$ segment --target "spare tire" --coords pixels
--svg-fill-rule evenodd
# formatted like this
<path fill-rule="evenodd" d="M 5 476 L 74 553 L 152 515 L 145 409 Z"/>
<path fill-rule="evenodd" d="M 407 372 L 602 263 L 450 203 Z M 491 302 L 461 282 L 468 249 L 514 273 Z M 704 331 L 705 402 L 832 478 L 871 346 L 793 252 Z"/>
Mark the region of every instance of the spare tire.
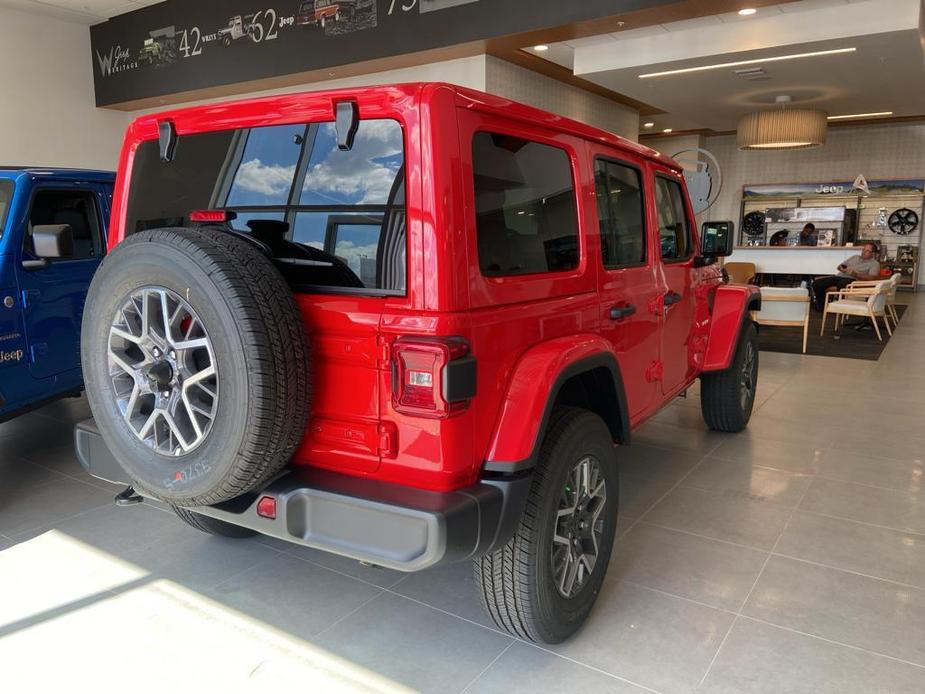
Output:
<path fill-rule="evenodd" d="M 89 404 L 103 438 L 140 493 L 180 506 L 214 505 L 253 490 L 278 473 L 288 463 L 304 432 L 311 395 L 309 354 L 304 325 L 292 293 L 272 261 L 247 241 L 216 227 L 199 229 L 167 228 L 138 232 L 119 244 L 102 263 L 89 289 L 81 340 L 82 362 Z"/>

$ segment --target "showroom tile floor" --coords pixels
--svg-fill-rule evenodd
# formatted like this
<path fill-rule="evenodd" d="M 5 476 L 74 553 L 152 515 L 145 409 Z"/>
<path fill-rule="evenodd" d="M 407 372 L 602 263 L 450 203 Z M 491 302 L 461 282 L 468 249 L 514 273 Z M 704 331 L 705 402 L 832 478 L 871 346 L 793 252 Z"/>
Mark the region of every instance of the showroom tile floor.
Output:
<path fill-rule="evenodd" d="M 925 437 L 925 302 L 914 303 L 878 363 L 762 352 L 758 408 L 747 433 L 733 436 L 708 433 L 701 421 L 696 391 L 673 404 L 637 433 L 635 445 L 622 453 L 620 533 L 603 593 L 587 626 L 567 644 L 543 649 L 492 630 L 477 603 L 468 564 L 409 576 L 269 540 L 230 541 L 201 535 L 153 504 L 120 509 L 111 504 L 114 489 L 83 474 L 70 449 L 71 425 L 89 413 L 83 399 L 55 404 L 0 426 L 0 657 L 4 682 L 45 690 L 45 685 L 128 684 L 137 691 L 228 687 L 237 692 L 253 686 L 297 681 L 315 691 L 489 691 L 726 692 L 925 692 Z"/>

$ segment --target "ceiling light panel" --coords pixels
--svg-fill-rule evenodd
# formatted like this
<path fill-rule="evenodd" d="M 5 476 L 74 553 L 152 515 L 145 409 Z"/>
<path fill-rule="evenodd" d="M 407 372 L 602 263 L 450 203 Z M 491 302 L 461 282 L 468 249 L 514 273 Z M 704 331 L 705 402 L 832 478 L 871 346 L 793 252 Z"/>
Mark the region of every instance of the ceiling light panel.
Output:
<path fill-rule="evenodd" d="M 661 77 L 734 67 L 808 58 L 844 54 L 856 52 L 856 47 L 845 48 L 775 56 L 764 58 L 729 62 L 650 73 L 640 74 L 638 79 L 645 79 Z"/>

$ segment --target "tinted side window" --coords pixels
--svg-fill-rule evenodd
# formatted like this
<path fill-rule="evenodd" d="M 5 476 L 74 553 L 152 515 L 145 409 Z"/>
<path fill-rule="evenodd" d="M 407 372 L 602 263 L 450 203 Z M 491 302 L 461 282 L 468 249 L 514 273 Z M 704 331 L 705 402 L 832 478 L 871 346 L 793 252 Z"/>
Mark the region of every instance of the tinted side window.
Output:
<path fill-rule="evenodd" d="M 511 136 L 480 132 L 473 137 L 473 166 L 479 263 L 482 273 L 489 276 L 497 276 L 564 271 L 578 266 L 578 230 L 576 201 L 570 160 L 565 150 Z"/>
<path fill-rule="evenodd" d="M 31 235 L 32 228 L 38 225 L 48 225 L 69 224 L 72 230 L 74 242 L 74 255 L 60 260 L 80 260 L 101 256 L 102 247 L 99 220 L 94 194 L 90 192 L 47 190 L 40 190 L 34 197 L 30 213 L 28 234 L 25 240 L 25 249 L 30 253 L 34 252 Z"/>
<path fill-rule="evenodd" d="M 638 170 L 619 163 L 599 159 L 596 163 L 595 177 L 603 262 L 604 266 L 609 269 L 645 263 L 646 253 L 643 195 L 641 187 L 641 178 Z"/>
<path fill-rule="evenodd" d="M 662 259 L 667 261 L 687 258 L 690 254 L 690 236 L 680 183 L 656 176 L 656 202 Z"/>

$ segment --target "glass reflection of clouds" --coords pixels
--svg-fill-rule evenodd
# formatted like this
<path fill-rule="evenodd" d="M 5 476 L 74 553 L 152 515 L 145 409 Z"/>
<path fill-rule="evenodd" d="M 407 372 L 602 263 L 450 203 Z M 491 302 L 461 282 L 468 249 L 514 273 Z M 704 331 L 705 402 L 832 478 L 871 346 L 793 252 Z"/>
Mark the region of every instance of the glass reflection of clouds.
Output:
<path fill-rule="evenodd" d="M 361 121 L 353 147 L 350 151 L 342 151 L 337 148 L 334 123 L 323 123 L 318 129 L 301 194 L 299 205 L 387 205 L 390 190 L 403 163 L 402 131 L 398 123 L 392 120 Z"/>

